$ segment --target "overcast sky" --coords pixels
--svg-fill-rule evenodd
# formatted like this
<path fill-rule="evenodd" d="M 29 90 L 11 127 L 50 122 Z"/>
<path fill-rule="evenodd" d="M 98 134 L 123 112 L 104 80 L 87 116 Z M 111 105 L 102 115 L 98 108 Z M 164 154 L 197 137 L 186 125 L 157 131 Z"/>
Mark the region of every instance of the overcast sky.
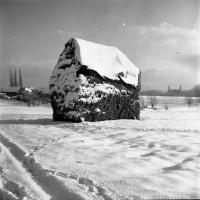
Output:
<path fill-rule="evenodd" d="M 196 84 L 200 82 L 200 13 L 200 1 L 196 0 L 114 0 L 77 0 L 55 1 L 4 1 L 0 0 L 0 47 L 1 87 L 7 87 L 9 83 L 8 78 L 8 70 L 10 66 L 22 68 L 25 86 L 44 87 L 48 87 L 48 80 L 52 70 L 56 63 L 59 55 L 63 49 L 66 41 L 72 37 L 77 37 L 99 43 L 115 46 L 122 50 L 130 59 L 142 72 L 142 89 L 157 89 L 166 90 L 169 83 L 172 88 L 178 88 L 181 83 L 183 89 L 190 89 Z"/>

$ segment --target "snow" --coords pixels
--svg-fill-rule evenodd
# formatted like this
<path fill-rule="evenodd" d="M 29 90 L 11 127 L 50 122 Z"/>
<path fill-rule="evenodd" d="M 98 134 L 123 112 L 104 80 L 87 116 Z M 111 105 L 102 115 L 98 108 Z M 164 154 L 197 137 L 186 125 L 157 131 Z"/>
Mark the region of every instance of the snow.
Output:
<path fill-rule="evenodd" d="M 118 48 L 111 46 L 107 46 L 100 44 L 92 42 L 77 38 L 74 38 L 77 47 L 76 48 L 76 55 L 83 65 L 85 65 L 99 73 L 100 75 L 105 76 L 111 79 L 119 79 L 118 76 L 119 73 L 124 72 L 124 74 L 128 74 L 128 78 L 124 77 L 123 79 L 126 83 L 131 84 L 137 86 L 138 82 L 139 69 L 129 60 L 125 54 L 121 52 Z"/>
<path fill-rule="evenodd" d="M 18 162 L 14 156 L 10 153 L 8 149 L 6 148 L 1 144 L 0 143 L 1 154 L 0 158 L 1 168 L 2 170 L 0 176 L 0 191 L 3 193 L 0 193 L 0 198 L 11 199 L 16 199 L 20 198 L 21 199 L 25 198 L 30 199 L 38 199 L 36 200 L 43 199 L 50 199 L 50 196 L 43 191 L 35 182 L 31 177 L 29 173 L 22 167 L 22 163 Z M 15 198 L 10 198 L 13 197 Z"/>
<path fill-rule="evenodd" d="M 5 186 L 5 182 L 13 182 L 26 188 L 27 194 L 27 199 L 40 196 L 40 199 L 49 199 L 41 195 L 54 195 L 50 191 L 50 185 L 43 180 L 39 179 L 35 174 L 40 174 L 47 179 L 53 184 L 55 193 L 62 186 L 62 193 L 67 194 L 70 192 L 80 195 L 83 199 L 112 199 L 116 200 L 129 199 L 200 198 L 200 128 L 199 124 L 200 118 L 200 107 L 196 106 L 190 108 L 183 104 L 184 100 L 177 97 L 167 97 L 170 103 L 168 111 L 163 108 L 166 103 L 163 98 L 160 98 L 162 103 L 157 110 L 146 109 L 141 111 L 141 120 L 122 120 L 95 122 L 85 122 L 77 124 L 62 122 L 54 122 L 52 119 L 52 112 L 51 108 L 43 107 L 28 107 L 22 104 L 17 105 L 11 101 L 0 100 L 0 140 L 1 144 L 0 159 L 0 190 L 6 190 Z M 26 163 L 24 166 L 18 157 L 22 156 L 19 149 L 23 150 L 26 154 L 25 159 Z M 18 154 L 13 153 L 14 147 L 18 150 Z M 172 101 L 177 103 L 179 106 L 172 105 Z M 5 138 L 11 142 L 6 145 Z M 11 161 L 4 159 L 12 157 Z M 58 199 L 58 194 L 52 196 Z M 44 176 L 46 172 L 49 176 Z"/>
<path fill-rule="evenodd" d="M 28 92 L 32 93 L 32 89 L 28 88 L 25 88 L 25 91 Z"/>
<path fill-rule="evenodd" d="M 79 99 L 79 101 L 91 103 L 95 103 L 102 99 L 103 97 L 103 95 L 100 96 L 102 97 L 97 97 L 96 94 L 97 91 L 101 91 L 101 93 L 105 95 L 112 94 L 120 94 L 119 88 L 118 90 L 114 85 L 113 85 L 105 83 L 103 84 L 98 84 L 96 83 L 90 84 L 87 79 L 84 75 L 80 75 L 80 79 L 82 80 L 82 84 L 81 89 L 79 95 L 83 96 Z"/>

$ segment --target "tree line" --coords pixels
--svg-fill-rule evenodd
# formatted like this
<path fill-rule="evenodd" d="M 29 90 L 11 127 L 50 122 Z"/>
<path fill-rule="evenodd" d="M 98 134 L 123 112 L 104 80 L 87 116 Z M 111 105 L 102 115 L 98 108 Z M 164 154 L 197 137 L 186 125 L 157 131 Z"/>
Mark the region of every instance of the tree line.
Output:
<path fill-rule="evenodd" d="M 140 100 L 140 105 L 141 109 L 144 109 L 148 107 L 149 104 L 152 109 L 155 109 L 158 103 L 158 99 L 157 96 L 167 96 L 162 94 L 165 94 L 161 91 L 151 90 L 151 91 L 149 90 L 148 92 L 144 93 L 141 95 Z M 195 86 L 190 90 L 186 91 L 185 92 L 183 96 L 185 97 L 185 102 L 190 108 L 191 106 L 191 105 L 195 104 L 195 101 L 198 104 L 200 104 L 200 84 L 199 84 Z M 144 100 L 144 98 L 142 98 L 142 95 L 148 96 L 147 97 L 147 101 Z M 168 105 L 165 105 L 165 109 L 168 110 Z"/>
<path fill-rule="evenodd" d="M 190 97 L 195 97 L 200 98 L 200 84 L 196 85 L 191 89 L 189 90 L 184 90 L 180 93 L 182 94 L 177 96 L 179 96 Z M 146 91 L 142 91 L 141 90 L 140 95 L 145 96 L 173 96 L 173 94 L 170 95 L 168 92 L 165 92 L 161 90 L 144 90 Z M 174 95 L 176 96 L 178 95 Z"/>

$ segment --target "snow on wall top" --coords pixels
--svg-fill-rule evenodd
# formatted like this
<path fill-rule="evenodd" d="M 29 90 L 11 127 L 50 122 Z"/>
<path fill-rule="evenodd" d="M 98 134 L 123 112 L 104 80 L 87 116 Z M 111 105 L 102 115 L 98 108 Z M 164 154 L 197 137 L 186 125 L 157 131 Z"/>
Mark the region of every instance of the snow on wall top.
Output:
<path fill-rule="evenodd" d="M 77 38 L 73 38 L 75 42 L 76 46 L 76 48 L 75 53 L 82 65 L 85 65 L 99 73 L 101 76 L 105 76 L 111 79 L 119 79 L 119 76 L 125 83 L 130 84 L 137 86 L 138 82 L 138 76 L 140 72 L 140 70 L 129 60 L 125 54 L 121 52 L 118 48 L 111 46 L 107 46 L 92 42 Z"/>

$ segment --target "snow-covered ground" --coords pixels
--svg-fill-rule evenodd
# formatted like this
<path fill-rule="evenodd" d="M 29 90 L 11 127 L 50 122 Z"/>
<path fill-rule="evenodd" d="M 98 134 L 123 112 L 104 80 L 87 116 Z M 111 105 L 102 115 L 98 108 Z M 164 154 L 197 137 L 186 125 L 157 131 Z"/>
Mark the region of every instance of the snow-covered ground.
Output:
<path fill-rule="evenodd" d="M 79 199 L 125 200 L 132 199 L 179 198 L 200 198 L 200 107 L 194 107 L 188 108 L 186 104 L 182 104 L 178 106 L 170 106 L 167 111 L 162 106 L 157 110 L 151 110 L 149 109 L 141 111 L 141 120 L 124 120 L 93 122 L 86 122 L 77 124 L 52 121 L 52 108 L 42 107 L 28 107 L 22 104 L 17 104 L 13 102 L 0 100 L 0 199 L 39 199 L 43 200 L 52 199 L 74 200 Z"/>

